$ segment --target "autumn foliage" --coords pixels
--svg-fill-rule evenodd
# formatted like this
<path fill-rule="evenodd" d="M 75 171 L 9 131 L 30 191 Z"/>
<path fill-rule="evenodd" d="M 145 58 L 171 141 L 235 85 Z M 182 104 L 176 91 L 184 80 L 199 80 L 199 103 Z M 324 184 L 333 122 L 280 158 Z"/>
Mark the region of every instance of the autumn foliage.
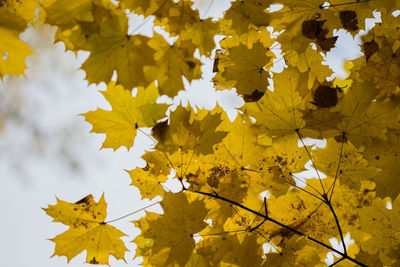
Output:
<path fill-rule="evenodd" d="M 328 252 L 334 253 L 335 262 L 330 266 L 400 266 L 400 51 L 400 17 L 393 12 L 400 9 L 400 2 L 396 0 L 301 0 L 255 0 L 233 1 L 220 20 L 213 20 L 192 7 L 193 3 L 188 0 L 93 0 L 0 0 L 0 76 L 24 73 L 25 57 L 33 53 L 18 36 L 29 24 L 46 23 L 57 27 L 56 40 L 64 43 L 67 50 L 91 52 L 82 67 L 89 83 L 107 83 L 107 90 L 101 92 L 111 106 L 111 110 L 98 109 L 82 114 L 93 127 L 92 132 L 105 134 L 104 148 L 133 147 L 137 133 L 152 127 L 151 137 L 155 145 L 142 156 L 148 165 L 128 171 L 133 185 L 140 189 L 143 198 L 162 197 L 163 214 L 149 213 L 134 223 L 142 232 L 133 241 L 136 245 L 135 257 L 143 257 L 143 266 L 326 266 L 325 259 Z M 50 240 L 56 243 L 54 255 L 66 256 L 68 261 L 83 251 L 87 251 L 87 263 L 108 264 L 110 255 L 123 260 L 127 249 L 120 237 L 125 234 L 113 226 L 106 213 L 107 205 L 103 196 L 96 202 L 91 194 L 74 203 L 59 200 L 44 211 L 56 221 L 69 226 L 68 230 Z M 233 122 L 219 105 L 212 110 L 198 110 L 190 106 L 174 108 L 157 100 L 163 95 L 174 97 L 189 83 L 202 77 L 202 59 L 214 59 L 214 87 L 218 90 L 235 90 L 245 101 Z M 336 44 L 335 29 L 344 29 L 354 36 L 365 28 L 365 20 L 373 17 L 373 11 L 380 12 L 382 22 L 361 37 L 362 56 L 345 64 L 348 78 L 331 80 L 332 71 L 324 62 L 324 57 Z M 128 31 L 128 16 L 132 13 L 154 20 L 154 25 L 162 27 L 150 37 Z M 179 193 L 169 192 L 162 184 L 169 179 L 177 179 L 181 185 Z M 317 170 L 312 178 L 304 180 L 297 174 L 305 171 L 307 162 Z M 305 142 L 305 138 L 324 139 L 327 145 L 323 148 L 315 148 Z M 271 70 L 278 63 L 285 63 L 285 68 L 278 73 Z M 216 35 L 221 36 L 219 44 L 214 42 Z M 335 247 L 331 238 L 335 238 L 339 246 Z M 267 243 L 270 251 L 262 250 Z"/>

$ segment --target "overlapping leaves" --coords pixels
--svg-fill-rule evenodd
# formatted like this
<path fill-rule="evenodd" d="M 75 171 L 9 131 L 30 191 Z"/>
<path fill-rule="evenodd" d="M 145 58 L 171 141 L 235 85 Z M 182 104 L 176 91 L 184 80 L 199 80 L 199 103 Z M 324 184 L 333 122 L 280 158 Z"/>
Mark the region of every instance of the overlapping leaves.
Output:
<path fill-rule="evenodd" d="M 389 266 L 398 264 L 398 212 L 400 187 L 398 181 L 399 125 L 399 19 L 391 13 L 400 7 L 397 1 L 302 1 L 276 0 L 273 4 L 281 4 L 282 8 L 276 11 L 263 1 L 234 1 L 218 22 L 202 18 L 189 0 L 121 0 L 118 5 L 110 1 L 90 0 L 70 3 L 63 0 L 50 0 L 42 2 L 47 13 L 46 22 L 58 27 L 56 38 L 65 43 L 67 49 L 77 52 L 81 50 L 89 51 L 90 55 L 82 66 L 90 83 L 107 82 L 109 88 L 102 93 L 111 105 L 112 111 L 100 109 L 85 114 L 86 120 L 93 125 L 93 132 L 107 134 L 103 148 L 132 147 L 138 129 L 152 126 L 152 138 L 156 139 L 154 149 L 143 154 L 147 166 L 129 171 L 133 185 L 139 188 L 144 198 L 165 197 L 161 203 L 164 215 L 149 213 L 135 224 L 143 231 L 134 241 L 137 245 L 136 256 L 141 256 L 145 266 L 199 265 L 244 266 L 321 266 L 328 251 L 335 252 L 344 264 L 366 264 L 370 261 Z M 122 259 L 125 248 L 121 244 L 119 231 L 105 223 L 105 205 L 103 197 L 97 204 L 89 197 L 75 204 L 61 202 L 46 209 L 48 214 L 72 228 L 56 239 L 56 255 L 65 255 L 69 260 L 84 249 L 88 250 L 87 262 L 107 264 L 109 254 Z M 215 87 L 220 90 L 233 89 L 246 101 L 235 121 L 230 121 L 222 109 L 193 111 L 191 107 L 178 107 L 166 116 L 167 105 L 158 103 L 158 95 L 175 96 L 185 88 L 185 84 L 201 77 L 201 56 L 211 57 L 215 45 L 214 37 L 217 33 L 225 36 L 214 60 Z M 371 18 L 375 9 L 382 13 L 382 22 L 363 38 L 361 46 L 364 56 L 358 59 L 346 82 L 329 80 L 332 71 L 323 63 L 324 55 L 336 46 L 335 29 L 345 29 L 354 36 L 364 28 L 366 18 Z M 150 38 L 129 31 L 126 11 L 151 18 L 173 39 L 157 32 Z M 2 16 L 19 23 L 0 23 L 0 29 L 18 45 L 18 36 L 30 18 L 1 6 Z M 343 246 L 344 252 L 337 251 L 326 242 L 334 236 L 340 243 L 349 232 L 356 244 Z M 306 143 L 305 137 L 327 139 L 326 148 L 314 149 Z M 98 232 L 104 227 L 116 241 L 117 248 L 104 244 L 105 237 Z M 167 176 L 180 182 L 180 192 L 175 194 L 168 191 Z M 300 174 L 307 163 L 321 172 L 311 171 L 314 179 L 305 180 Z M 68 239 L 83 240 L 79 250 L 65 245 Z M 272 73 L 274 62 L 287 62 L 281 73 Z M 263 255 L 262 246 L 267 243 L 277 252 Z M 1 75 L 13 73 L 8 64 L 0 66 Z M 100 245 L 96 250 L 90 243 L 92 233 Z M 266 27 L 272 25 L 274 32 L 280 31 L 275 40 Z M 389 198 L 396 199 L 391 210 L 385 206 Z M 20 62 L 23 58 L 10 53 L 9 58 Z M 0 50 L 11 45 L 0 41 Z M 135 87 L 139 87 L 135 98 L 130 91 Z M 101 209 L 99 217 L 94 218 L 96 209 Z M 281 48 L 281 53 L 271 53 L 277 47 Z M 20 63 L 15 73 L 22 73 Z M 202 237 L 197 244 L 192 237 Z M 114 73 L 116 82 L 109 84 Z M 259 194 L 270 196 L 262 199 Z"/>

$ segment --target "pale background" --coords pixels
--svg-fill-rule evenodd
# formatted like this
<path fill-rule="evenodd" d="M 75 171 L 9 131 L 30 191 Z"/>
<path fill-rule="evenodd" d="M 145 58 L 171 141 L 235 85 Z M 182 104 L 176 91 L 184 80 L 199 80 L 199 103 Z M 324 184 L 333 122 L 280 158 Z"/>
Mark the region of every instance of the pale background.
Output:
<path fill-rule="evenodd" d="M 128 152 L 124 147 L 114 152 L 110 149 L 99 150 L 105 135 L 89 134 L 91 127 L 79 114 L 101 107 L 110 108 L 98 90 L 106 88 L 104 84 L 88 86 L 84 78 L 86 73 L 78 68 L 88 55 L 80 52 L 77 58 L 72 52 L 65 52 L 63 44 L 52 44 L 55 28 L 45 26 L 27 30 L 20 37 L 28 42 L 36 54 L 27 59 L 26 77 L 7 77 L 0 84 L 0 203 L 2 203 L 0 225 L 0 267 L 28 266 L 39 267 L 62 266 L 84 266 L 85 253 L 80 254 L 67 265 L 65 257 L 50 257 L 54 250 L 54 244 L 48 240 L 68 228 L 60 223 L 51 223 L 52 219 L 41 209 L 56 202 L 55 196 L 65 201 L 74 202 L 89 194 L 94 194 L 96 201 L 104 191 L 108 207 L 108 219 L 116 218 L 143 207 L 151 203 L 149 199 L 142 200 L 137 189 L 129 185 L 131 180 L 124 169 L 130 170 L 138 166 L 144 166 L 144 161 L 139 158 L 153 142 L 144 135 L 139 135 L 134 147 Z M 172 102 L 177 103 L 181 100 L 185 103 L 189 102 L 197 107 L 213 108 L 217 102 L 227 110 L 232 117 L 236 114 L 232 108 L 241 106 L 242 102 L 233 92 L 215 92 L 210 81 L 212 74 L 212 60 L 202 58 L 204 64 L 204 79 L 188 85 L 186 93 L 182 92 Z M 342 76 L 344 72 L 341 67 L 344 58 L 352 58 L 360 55 L 359 48 L 355 46 L 355 42 L 350 36 L 341 34 L 336 47 L 328 54 L 330 65 Z M 203 17 L 211 16 L 218 18 L 229 5 L 229 0 L 214 2 L 206 15 L 210 0 L 203 0 L 196 3 Z M 135 216 L 130 217 L 113 224 L 128 235 L 124 240 L 131 241 L 139 232 L 130 221 L 145 214 L 142 212 Z M 132 251 L 126 254 L 126 261 L 136 266 L 141 260 L 133 260 L 135 244 L 126 241 L 127 248 Z M 148 20 L 138 31 L 146 34 L 150 34 L 152 20 Z M 131 31 L 143 22 L 143 18 L 132 17 Z M 121 261 L 117 262 L 111 256 L 110 261 L 111 266 L 127 266 Z"/>

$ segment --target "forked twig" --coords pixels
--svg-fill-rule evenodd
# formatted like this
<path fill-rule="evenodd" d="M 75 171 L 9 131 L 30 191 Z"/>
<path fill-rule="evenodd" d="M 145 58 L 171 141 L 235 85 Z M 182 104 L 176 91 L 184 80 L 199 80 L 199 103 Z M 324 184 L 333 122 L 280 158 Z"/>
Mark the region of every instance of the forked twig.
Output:
<path fill-rule="evenodd" d="M 237 202 L 219 195 L 215 193 L 210 193 L 199 191 L 188 191 L 195 193 L 203 195 L 217 199 L 231 204 L 231 205 L 239 207 L 247 211 L 265 219 L 265 220 L 275 224 L 298 235 L 303 236 L 309 240 L 334 252 L 340 255 L 345 259 L 350 261 L 360 266 L 366 267 L 368 266 L 351 257 L 346 252 L 342 252 L 336 249 L 331 246 L 320 241 L 301 232 L 274 219 L 270 217 L 254 210 L 243 205 Z M 338 223 L 337 218 L 334 212 L 335 221 Z M 330 204 L 329 200 L 327 198 L 325 194 L 327 202 Z M 333 207 L 331 210 L 333 211 Z"/>

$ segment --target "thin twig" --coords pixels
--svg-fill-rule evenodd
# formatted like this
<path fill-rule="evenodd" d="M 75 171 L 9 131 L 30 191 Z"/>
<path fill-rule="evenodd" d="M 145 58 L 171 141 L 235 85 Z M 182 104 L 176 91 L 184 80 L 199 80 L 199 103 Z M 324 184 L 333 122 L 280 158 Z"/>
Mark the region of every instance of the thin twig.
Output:
<path fill-rule="evenodd" d="M 336 182 L 337 181 L 340 169 L 341 162 L 343 154 L 343 150 L 344 144 L 345 133 L 343 131 L 342 136 L 342 141 L 340 151 L 338 166 L 337 167 L 334 181 L 330 188 L 328 190 L 328 194 L 331 189 L 333 190 L 330 193 L 329 201 L 331 201 Z"/>
<path fill-rule="evenodd" d="M 210 10 L 212 5 L 213 5 L 214 1 L 215 0 L 211 0 L 205 12 L 202 16 L 202 19 L 204 19 L 207 15 Z"/>
<path fill-rule="evenodd" d="M 313 159 L 312 158 L 311 154 L 308 149 L 304 142 L 302 137 L 298 129 L 296 129 L 296 132 L 301 142 L 305 149 L 307 154 L 310 159 L 317 174 L 318 179 L 320 183 L 321 187 L 323 191 L 323 195 L 327 194 L 324 187 L 320 176 L 316 165 Z"/>
<path fill-rule="evenodd" d="M 158 201 L 158 202 L 153 203 L 147 206 L 135 211 L 120 217 L 109 221 L 104 222 L 104 224 L 106 224 L 120 220 L 127 217 L 135 214 L 139 212 L 147 209 L 148 208 L 160 203 L 162 201 Z"/>
<path fill-rule="evenodd" d="M 331 267 L 339 263 L 345 259 L 343 256 L 342 258 L 330 265 L 329 267 Z"/>

